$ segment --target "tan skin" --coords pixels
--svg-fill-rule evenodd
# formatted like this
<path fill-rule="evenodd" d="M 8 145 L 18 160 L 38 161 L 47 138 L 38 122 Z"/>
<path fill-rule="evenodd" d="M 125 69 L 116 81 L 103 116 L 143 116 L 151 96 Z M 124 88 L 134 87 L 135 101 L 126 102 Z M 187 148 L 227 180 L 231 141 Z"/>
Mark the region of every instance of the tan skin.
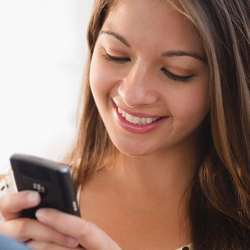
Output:
<path fill-rule="evenodd" d="M 37 215 L 38 221 L 18 218 L 18 212 L 25 208 L 39 204 L 39 197 L 29 201 L 27 192 L 8 195 L 0 201 L 0 209 L 6 220 L 0 227 L 0 233 L 23 241 L 31 240 L 26 244 L 35 250 L 42 249 L 60 250 L 79 249 L 78 245 L 89 250 L 147 249 L 154 250 L 172 250 L 190 242 L 190 231 L 187 213 L 187 204 L 188 196 L 183 199 L 181 197 L 188 186 L 198 163 L 199 148 L 198 129 L 209 109 L 208 96 L 208 71 L 200 38 L 189 20 L 179 13 L 169 4 L 162 1 L 140 0 L 123 0 L 118 3 L 108 17 L 96 44 L 90 69 L 90 86 L 97 106 L 106 128 L 113 143 L 121 154 L 116 165 L 99 173 L 86 187 L 81 194 L 80 204 L 84 218 L 79 218 L 48 209 Z M 119 126 L 111 104 L 113 99 L 119 107 L 128 111 L 157 116 L 170 116 L 157 129 L 142 135 L 130 133 Z M 122 63 L 108 60 L 105 53 L 122 59 Z M 175 50 L 191 53 L 193 55 L 173 54 Z M 75 239 L 76 243 L 68 244 L 69 239 Z M 126 39 L 117 38 L 116 33 Z M 180 76 L 173 79 L 173 74 Z"/>
<path fill-rule="evenodd" d="M 83 213 L 88 218 L 95 221 L 118 242 L 126 249 L 132 249 L 136 246 L 142 249 L 173 249 L 190 242 L 186 204 L 186 200 L 181 200 L 183 193 L 189 185 L 195 168 L 198 166 L 199 144 L 197 133 L 197 127 L 203 120 L 209 109 L 208 96 L 208 69 L 205 61 L 189 56 L 182 56 L 162 57 L 163 52 L 177 50 L 192 52 L 203 58 L 204 54 L 201 41 L 195 29 L 187 19 L 168 4 L 157 1 L 132 1 L 119 2 L 105 22 L 95 48 L 90 70 L 90 86 L 99 111 L 112 141 L 121 153 L 120 159 L 114 167 L 100 174 L 87 188 L 82 197 Z M 143 135 L 129 132 L 120 127 L 113 112 L 112 99 L 116 101 L 119 107 L 125 110 L 157 116 L 170 115 L 171 120 L 162 124 L 157 130 Z M 162 67 L 179 76 L 194 75 L 189 82 L 175 81 L 162 73 Z M 123 59 L 119 62 L 106 59 L 106 54 Z"/>

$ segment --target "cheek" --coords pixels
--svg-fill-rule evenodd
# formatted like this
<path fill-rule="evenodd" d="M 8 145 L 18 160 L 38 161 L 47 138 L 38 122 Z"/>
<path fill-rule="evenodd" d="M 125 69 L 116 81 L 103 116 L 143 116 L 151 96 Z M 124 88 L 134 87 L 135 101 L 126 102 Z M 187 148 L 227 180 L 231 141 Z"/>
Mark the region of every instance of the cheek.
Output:
<path fill-rule="evenodd" d="M 201 85 L 191 86 L 193 87 L 182 91 L 177 92 L 172 94 L 169 99 L 169 106 L 176 120 L 182 122 L 182 124 L 189 124 L 195 126 L 199 124 L 203 119 L 207 113 L 209 109 L 209 98 L 208 89 L 207 85 L 203 85 L 199 84 Z"/>
<path fill-rule="evenodd" d="M 111 83 L 110 78 L 110 74 L 108 70 L 104 67 L 103 67 L 102 63 L 93 56 L 90 67 L 90 72 L 89 76 L 90 86 L 92 90 L 94 95 L 104 93 L 109 90 Z"/>
<path fill-rule="evenodd" d="M 113 89 L 115 85 L 119 80 L 120 79 L 117 71 L 108 61 L 107 63 L 103 57 L 94 52 L 90 66 L 90 73 L 89 77 L 90 81 L 90 86 L 92 90 L 94 93 L 92 94 L 104 95 L 102 94 L 107 94 Z"/>

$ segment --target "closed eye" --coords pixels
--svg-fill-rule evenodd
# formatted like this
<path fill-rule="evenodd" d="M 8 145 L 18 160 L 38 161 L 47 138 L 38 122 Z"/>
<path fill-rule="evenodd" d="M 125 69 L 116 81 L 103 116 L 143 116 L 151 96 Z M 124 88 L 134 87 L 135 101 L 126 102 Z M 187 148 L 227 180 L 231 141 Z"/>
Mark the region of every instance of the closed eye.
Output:
<path fill-rule="evenodd" d="M 164 74 L 165 75 L 172 80 L 177 81 L 181 81 L 186 82 L 191 80 L 194 76 L 195 75 L 179 75 L 175 74 L 164 68 L 161 68 L 161 70 Z"/>
<path fill-rule="evenodd" d="M 130 58 L 126 57 L 119 57 L 113 56 L 107 53 L 104 54 L 105 59 L 107 59 L 109 61 L 113 61 L 117 63 L 121 63 L 122 64 L 130 61 Z"/>
<path fill-rule="evenodd" d="M 195 76 L 193 75 L 179 75 L 175 74 L 164 68 L 161 68 L 161 70 L 164 74 L 165 75 L 172 80 L 177 81 L 178 81 L 186 82 L 190 80 Z M 113 56 L 107 53 L 105 53 L 104 56 L 106 60 L 115 62 L 116 63 L 123 64 L 131 61 L 130 58 L 126 57 L 119 57 Z"/>

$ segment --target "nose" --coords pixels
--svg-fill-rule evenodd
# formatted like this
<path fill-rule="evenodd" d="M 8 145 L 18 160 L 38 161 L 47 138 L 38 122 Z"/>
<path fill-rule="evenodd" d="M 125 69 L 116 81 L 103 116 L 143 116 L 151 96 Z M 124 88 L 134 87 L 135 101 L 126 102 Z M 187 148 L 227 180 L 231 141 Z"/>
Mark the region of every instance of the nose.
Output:
<path fill-rule="evenodd" d="M 120 84 L 118 88 L 118 93 L 123 102 L 129 107 L 134 107 L 147 105 L 151 105 L 157 102 L 159 96 L 159 92 L 157 91 L 157 87 L 154 81 L 154 78 L 149 68 L 146 64 L 141 62 L 137 62 L 132 66 L 127 74 L 123 79 Z"/>

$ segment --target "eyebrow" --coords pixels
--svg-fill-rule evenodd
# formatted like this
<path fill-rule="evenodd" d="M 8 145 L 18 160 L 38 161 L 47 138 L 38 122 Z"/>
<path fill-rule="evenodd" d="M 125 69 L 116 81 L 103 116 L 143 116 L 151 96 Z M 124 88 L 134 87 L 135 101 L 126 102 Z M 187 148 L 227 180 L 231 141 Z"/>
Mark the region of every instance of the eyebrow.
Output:
<path fill-rule="evenodd" d="M 196 52 L 189 51 L 177 50 L 171 50 L 163 53 L 162 54 L 163 57 L 171 57 L 184 56 L 188 56 L 196 59 L 205 63 L 207 62 L 207 61 L 206 57 L 203 56 Z M 131 46 L 127 40 L 122 36 L 119 34 L 112 31 L 107 31 L 103 30 L 99 33 L 109 35 L 114 37 L 125 45 L 130 48 Z"/>

